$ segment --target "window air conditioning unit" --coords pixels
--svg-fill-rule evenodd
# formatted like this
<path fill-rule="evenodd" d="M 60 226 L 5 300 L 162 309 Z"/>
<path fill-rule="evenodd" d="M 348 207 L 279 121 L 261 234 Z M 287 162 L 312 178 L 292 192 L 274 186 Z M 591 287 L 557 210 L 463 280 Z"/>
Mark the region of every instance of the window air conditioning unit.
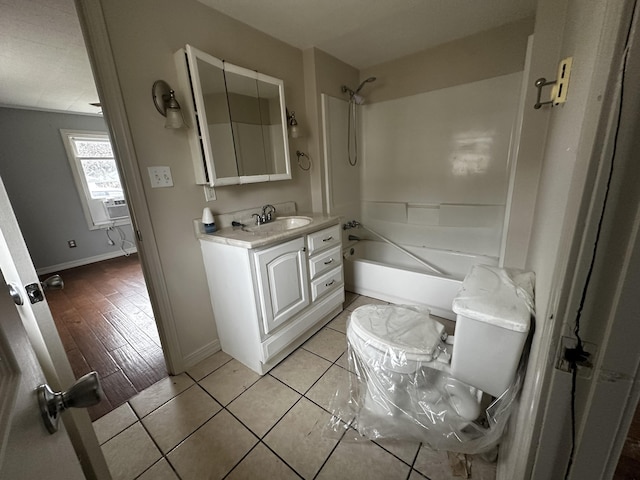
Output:
<path fill-rule="evenodd" d="M 107 215 L 110 220 L 114 220 L 124 218 L 126 218 L 130 216 L 126 201 L 125 199 L 107 199 L 103 201 L 103 202 Z"/>

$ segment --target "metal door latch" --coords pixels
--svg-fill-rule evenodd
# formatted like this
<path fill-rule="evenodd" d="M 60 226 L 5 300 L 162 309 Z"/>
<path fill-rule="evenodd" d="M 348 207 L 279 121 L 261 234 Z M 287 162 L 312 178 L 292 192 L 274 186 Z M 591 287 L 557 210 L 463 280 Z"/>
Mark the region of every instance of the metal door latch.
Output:
<path fill-rule="evenodd" d="M 38 283 L 34 283 L 24 286 L 31 304 L 35 304 L 44 300 L 44 296 L 42 292 Z"/>

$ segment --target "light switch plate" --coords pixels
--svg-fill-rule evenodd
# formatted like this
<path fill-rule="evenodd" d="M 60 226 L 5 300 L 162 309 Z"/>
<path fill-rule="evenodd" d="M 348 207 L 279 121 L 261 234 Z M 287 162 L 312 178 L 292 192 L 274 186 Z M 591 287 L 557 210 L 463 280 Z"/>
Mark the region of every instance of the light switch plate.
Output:
<path fill-rule="evenodd" d="M 170 167 L 166 166 L 156 166 L 152 167 L 148 167 L 148 170 L 151 182 L 151 188 L 158 188 L 173 187 L 173 181 L 170 169 Z"/>

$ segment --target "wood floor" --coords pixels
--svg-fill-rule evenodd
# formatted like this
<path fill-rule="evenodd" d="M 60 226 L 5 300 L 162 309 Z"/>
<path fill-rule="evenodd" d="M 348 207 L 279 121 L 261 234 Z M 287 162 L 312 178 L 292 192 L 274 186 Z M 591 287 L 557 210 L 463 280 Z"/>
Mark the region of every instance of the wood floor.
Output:
<path fill-rule="evenodd" d="M 623 448 L 614 476 L 614 480 L 640 480 L 640 405 L 638 405 Z"/>
<path fill-rule="evenodd" d="M 98 405 L 88 410 L 93 421 L 108 412 L 167 375 L 163 354 L 146 287 L 137 255 L 133 254 L 128 257 L 121 257 L 59 272 L 65 283 L 64 290 L 48 291 L 46 295 L 60 336 L 76 378 L 94 370 L 98 372 L 106 398 Z"/>

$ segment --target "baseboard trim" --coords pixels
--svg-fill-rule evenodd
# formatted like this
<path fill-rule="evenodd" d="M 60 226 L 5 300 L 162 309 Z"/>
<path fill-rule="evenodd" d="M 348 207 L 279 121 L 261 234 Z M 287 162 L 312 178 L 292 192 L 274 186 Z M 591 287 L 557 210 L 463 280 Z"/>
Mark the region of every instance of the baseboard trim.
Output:
<path fill-rule="evenodd" d="M 183 362 L 185 369 L 187 369 L 195 365 L 206 358 L 217 352 L 221 350 L 220 341 L 216 339 L 193 352 L 183 358 Z"/>
<path fill-rule="evenodd" d="M 117 251 L 75 260 L 63 263 L 40 268 L 35 269 L 38 275 L 46 274 L 64 270 L 102 261 L 122 256 L 125 254 L 121 251 Z M 133 248 L 128 250 L 128 253 L 136 253 L 138 249 Z"/>

